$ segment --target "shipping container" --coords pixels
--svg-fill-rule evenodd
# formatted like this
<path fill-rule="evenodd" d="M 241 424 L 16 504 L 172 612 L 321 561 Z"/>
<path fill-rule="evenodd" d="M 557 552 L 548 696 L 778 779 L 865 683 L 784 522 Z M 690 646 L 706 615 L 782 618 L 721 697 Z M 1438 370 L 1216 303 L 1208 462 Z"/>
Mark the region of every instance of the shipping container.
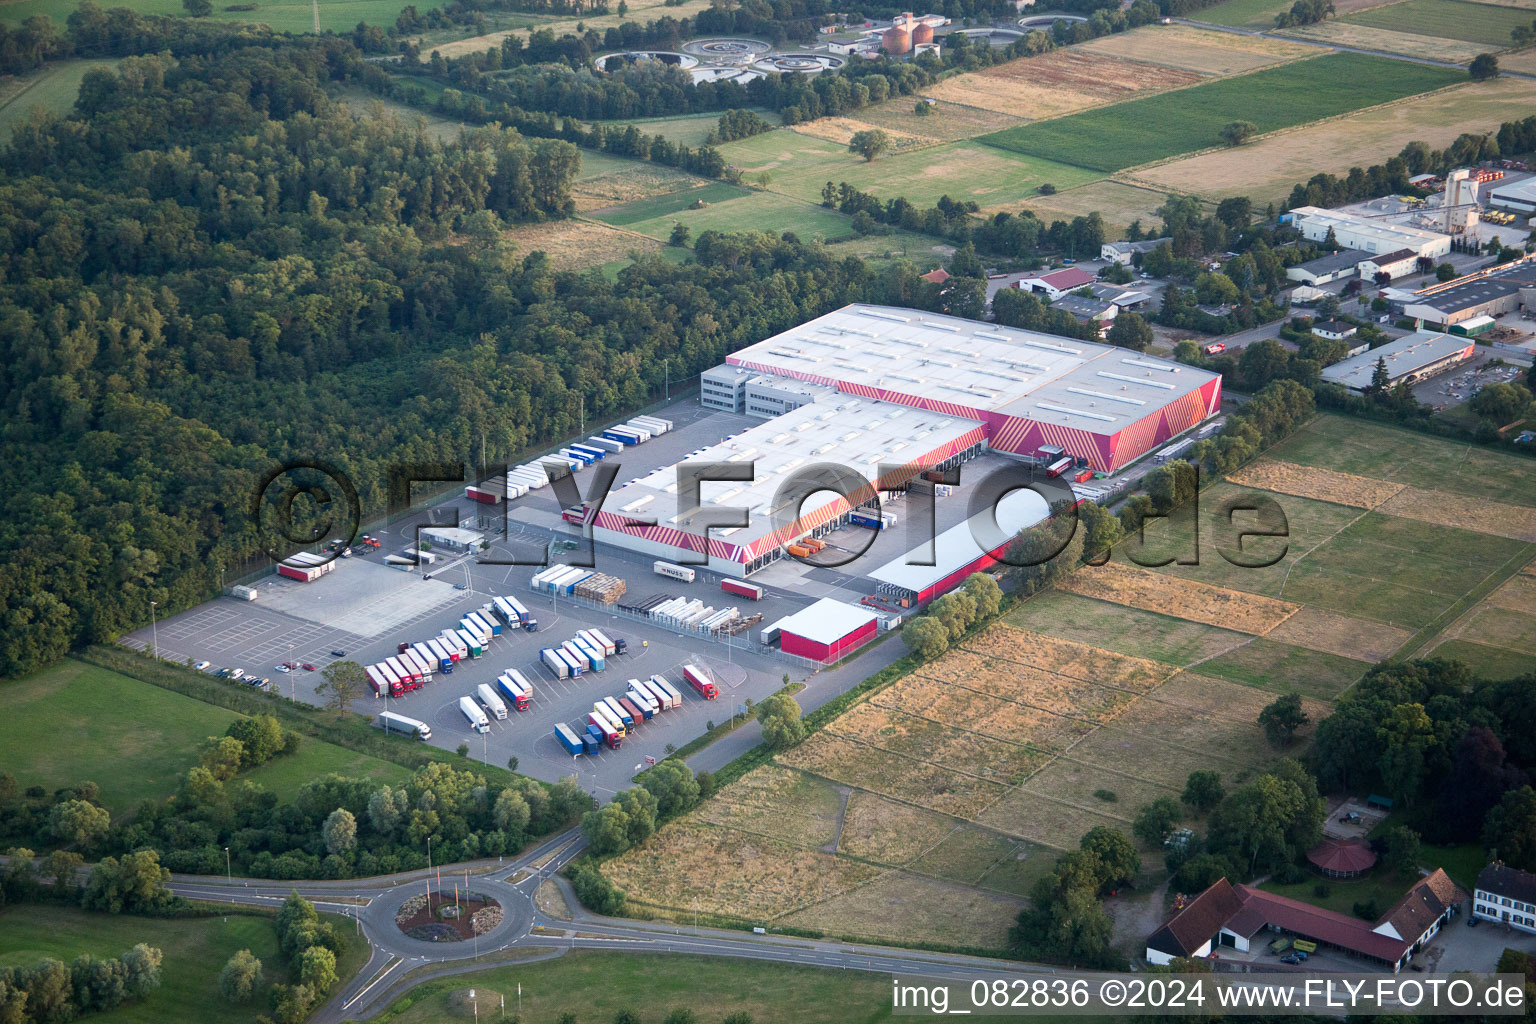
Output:
<path fill-rule="evenodd" d="M 581 738 L 564 723 L 556 723 L 554 727 L 555 735 L 560 744 L 572 755 L 584 754 L 586 748 Z"/>
<path fill-rule="evenodd" d="M 594 726 L 586 724 L 583 730 L 578 734 L 583 744 L 584 752 L 589 755 L 594 755 L 598 754 L 603 743 L 602 733 Z"/>
<path fill-rule="evenodd" d="M 653 572 L 666 577 L 689 583 L 694 582 L 697 572 L 692 568 L 658 560 L 653 563 Z"/>
<path fill-rule="evenodd" d="M 635 722 L 643 722 L 651 717 L 650 708 L 639 706 L 627 693 L 614 699 L 631 718 Z"/>
<path fill-rule="evenodd" d="M 623 723 L 627 727 L 635 725 L 635 717 L 624 710 L 615 697 L 609 696 L 602 698 L 600 703 L 606 706 L 619 722 Z"/>
<path fill-rule="evenodd" d="M 379 713 L 375 723 L 387 732 L 397 732 L 413 735 L 419 740 L 423 741 L 430 740 L 432 734 L 430 727 L 425 723 L 415 719 L 389 711 Z"/>
<path fill-rule="evenodd" d="M 721 590 L 753 601 L 762 599 L 764 592 L 762 586 L 728 578 L 721 581 Z"/>
<path fill-rule="evenodd" d="M 621 726 L 612 721 L 606 713 L 600 713 L 595 709 L 587 715 L 589 724 L 596 726 L 600 732 L 606 745 L 613 749 L 621 748 L 624 733 Z"/>
<path fill-rule="evenodd" d="M 672 706 L 671 699 L 668 694 L 649 679 L 638 680 L 638 687 L 641 692 L 651 698 L 655 703 L 659 711 L 669 710 Z"/>
<path fill-rule="evenodd" d="M 485 709 L 489 715 L 497 720 L 505 720 L 508 714 L 507 707 L 491 684 L 481 683 L 477 688 L 476 693 L 479 702 Z"/>
<path fill-rule="evenodd" d="M 589 438 L 585 444 L 592 447 L 599 448 L 609 453 L 614 453 L 621 452 L 625 447 L 622 443 L 605 437 L 594 436 Z"/>
<path fill-rule="evenodd" d="M 520 712 L 528 710 L 531 702 L 531 694 L 509 673 L 505 673 L 497 678 L 497 689 L 516 710 Z"/>
<path fill-rule="evenodd" d="M 663 690 L 672 698 L 672 707 L 679 707 L 682 702 L 682 696 L 680 691 L 663 676 L 659 675 L 652 675 L 649 680 Z"/>
<path fill-rule="evenodd" d="M 638 445 L 641 441 L 639 434 L 621 427 L 614 427 L 603 431 L 603 437 L 628 446 Z"/>
<path fill-rule="evenodd" d="M 484 734 L 490 732 L 490 722 L 475 700 L 467 696 L 459 698 L 458 704 L 459 709 L 473 731 Z"/>
<path fill-rule="evenodd" d="M 603 649 L 606 656 L 611 656 L 620 652 L 616 642 L 600 630 L 594 628 L 585 631 L 590 638 Z"/>
<path fill-rule="evenodd" d="M 555 674 L 556 678 L 563 679 L 568 677 L 570 670 L 568 665 L 558 652 L 550 648 L 540 650 L 541 661 Z"/>
<path fill-rule="evenodd" d="M 706 699 L 713 700 L 718 696 L 718 688 L 706 670 L 696 665 L 691 664 L 683 666 L 683 674 L 686 682 L 702 696 Z"/>

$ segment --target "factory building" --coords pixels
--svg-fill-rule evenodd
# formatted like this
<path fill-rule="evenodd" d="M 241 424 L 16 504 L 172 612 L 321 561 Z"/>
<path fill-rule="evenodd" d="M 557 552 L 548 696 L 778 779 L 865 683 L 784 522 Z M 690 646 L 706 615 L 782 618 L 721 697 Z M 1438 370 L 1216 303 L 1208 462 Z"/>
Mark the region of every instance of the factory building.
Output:
<path fill-rule="evenodd" d="M 1410 385 L 1468 359 L 1473 355 L 1474 344 L 1464 337 L 1438 333 L 1415 333 L 1346 359 L 1324 368 L 1320 374 L 1324 381 L 1340 384 L 1352 391 L 1362 393 L 1370 388 L 1378 362 L 1385 361 L 1390 387 L 1402 382 Z"/>
<path fill-rule="evenodd" d="M 1108 472 L 1122 467 L 1204 421 L 1220 409 L 1220 375 L 1110 346 L 911 310 L 853 304 L 746 348 L 703 375 L 702 402 L 706 407 L 773 418 L 697 453 L 689 462 L 751 464 L 752 480 L 705 485 L 700 507 L 679 508 L 677 467 L 666 467 L 611 492 L 592 522 L 596 539 L 672 561 L 706 561 L 713 572 L 745 576 L 782 557 L 786 544 L 836 529 L 856 506 L 874 504 L 878 491 L 899 490 L 924 470 L 959 464 L 988 450 L 1032 460 L 1044 446 L 1058 446 L 1079 464 Z M 857 482 L 841 498 L 822 490 L 800 505 L 780 489 L 815 465 L 840 466 L 844 480 Z M 710 528 L 724 517 L 720 506 L 747 509 L 748 525 Z M 770 396 L 804 402 L 775 415 L 769 407 Z"/>
<path fill-rule="evenodd" d="M 1385 273 L 1390 280 L 1413 274 L 1417 269 L 1419 256 L 1411 249 L 1401 249 L 1393 252 L 1364 259 L 1358 264 L 1358 270 L 1363 280 L 1374 281 L 1378 273 Z"/>
<path fill-rule="evenodd" d="M 1536 213 L 1536 175 L 1492 188 L 1486 192 L 1489 205 L 1527 214 Z"/>
<path fill-rule="evenodd" d="M 1164 237 L 1133 242 L 1121 241 L 1104 243 L 1101 247 L 1100 259 L 1105 261 L 1127 266 L 1131 265 L 1135 255 L 1146 255 L 1162 244 L 1171 243 L 1171 238 Z"/>
<path fill-rule="evenodd" d="M 1409 248 L 1416 256 L 1437 257 L 1450 252 L 1450 235 L 1402 224 L 1391 223 L 1384 219 L 1362 217 L 1347 213 L 1308 206 L 1294 208 L 1289 214 L 1303 237 L 1320 243 L 1326 239 L 1330 228 L 1340 246 L 1370 254 L 1386 254 Z"/>
<path fill-rule="evenodd" d="M 1404 303 L 1404 316 L 1449 328 L 1482 317 L 1495 317 L 1518 309 L 1524 304 L 1528 309 L 1536 305 L 1536 255 L 1431 286 L 1414 293 L 1412 299 Z"/>
<path fill-rule="evenodd" d="M 1286 274 L 1289 280 L 1313 287 L 1354 276 L 1360 263 L 1370 257 L 1369 253 L 1355 249 L 1342 249 L 1288 268 Z"/>

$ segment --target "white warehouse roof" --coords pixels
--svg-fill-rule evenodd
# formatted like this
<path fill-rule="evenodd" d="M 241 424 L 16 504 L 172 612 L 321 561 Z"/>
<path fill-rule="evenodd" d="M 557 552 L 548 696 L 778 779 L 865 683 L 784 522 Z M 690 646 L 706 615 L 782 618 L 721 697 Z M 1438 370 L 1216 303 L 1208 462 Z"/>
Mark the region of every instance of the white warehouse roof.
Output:
<path fill-rule="evenodd" d="M 778 621 L 776 625 L 782 630 L 815 642 L 831 645 L 875 620 L 877 616 L 869 609 L 828 598 L 823 598 L 798 612 Z"/>
<path fill-rule="evenodd" d="M 1416 252 L 1426 245 L 1447 238 L 1444 234 L 1403 224 L 1391 223 L 1384 219 L 1366 218 L 1344 212 L 1308 206 L 1294 208 L 1290 213 L 1323 236 L 1331 226 L 1338 235 L 1347 231 L 1357 239 L 1369 239 L 1375 242 L 1375 252 L 1386 253 L 1405 248 L 1413 248 Z"/>
<path fill-rule="evenodd" d="M 1320 376 L 1326 381 L 1341 384 L 1350 389 L 1362 391 L 1369 387 L 1378 361 L 1384 359 L 1389 377 L 1393 381 L 1470 349 L 1475 343 L 1468 337 L 1438 333 L 1415 333 L 1324 368 Z"/>
<path fill-rule="evenodd" d="M 873 482 L 881 463 L 907 464 L 975 432 L 974 444 L 980 442 L 980 421 L 828 392 L 815 401 L 754 426 L 702 450 L 677 465 L 663 467 L 612 490 L 602 505 L 604 512 L 655 519 L 658 526 L 686 530 L 698 509 L 679 509 L 677 466 L 710 463 L 753 464 L 753 482 L 707 481 L 700 485 L 700 499 L 708 520 L 720 518 L 719 507 L 750 508 L 750 525 L 743 528 L 713 528 L 709 536 L 735 544 L 749 544 L 778 527 L 774 515 L 775 495 L 794 471 L 828 462 Z M 824 490 L 811 495 L 801 511 L 805 516 L 837 498 Z"/>
<path fill-rule="evenodd" d="M 939 534 L 933 541 L 934 565 L 911 565 L 909 560 L 927 555 L 926 544 L 896 558 L 868 574 L 869 579 L 919 593 L 988 553 L 983 544 L 994 531 L 989 520 L 993 513 L 986 511 Z M 1044 520 L 1049 515 L 1049 507 L 1045 499 L 1034 490 L 1020 489 L 1006 493 L 996 508 L 996 528 L 1010 538 L 1027 527 Z M 983 539 L 982 544 L 976 539 L 979 534 Z"/>

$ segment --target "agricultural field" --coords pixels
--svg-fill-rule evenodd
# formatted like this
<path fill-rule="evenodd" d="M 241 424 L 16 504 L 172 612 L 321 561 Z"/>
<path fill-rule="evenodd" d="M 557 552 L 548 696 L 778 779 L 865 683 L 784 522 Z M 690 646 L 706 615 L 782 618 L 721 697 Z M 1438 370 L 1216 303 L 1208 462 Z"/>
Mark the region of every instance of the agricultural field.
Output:
<path fill-rule="evenodd" d="M 1265 635 L 1300 609 L 1294 604 L 1183 579 L 1178 579 L 1137 567 L 1112 562 L 1101 567 L 1086 567 L 1065 579 L 1059 587 L 1082 596 L 1254 635 Z"/>
<path fill-rule="evenodd" d="M 40 785 L 49 790 L 86 780 L 99 784 L 102 803 L 118 818 L 133 811 L 142 800 L 164 798 L 175 791 L 186 771 L 197 764 L 197 746 L 209 735 L 221 735 L 239 714 L 91 665 L 71 660 L 7 685 L 8 735 L 5 765 L 21 786 Z M 244 776 L 276 792 L 290 792 L 305 781 L 335 771 L 392 783 L 402 782 L 411 774 L 404 767 L 306 737 L 297 754 L 283 756 Z M 66 746 L 55 743 L 59 707 L 113 709 L 111 714 L 75 714 L 69 727 L 76 741 Z M 130 762 L 134 771 L 121 770 Z"/>
<path fill-rule="evenodd" d="M 1467 64 L 1478 55 L 1489 50 L 1489 45 L 1435 37 L 1336 20 L 1329 20 L 1321 23 L 1277 30 L 1287 36 L 1342 46 L 1388 52 L 1413 57 Z"/>
<path fill-rule="evenodd" d="M 1245 644 L 1250 639 L 1243 634 L 1157 613 L 1097 600 L 1058 588 L 1036 596 L 1012 609 L 1006 620 L 1011 624 L 1066 639 L 1098 645 L 1114 651 L 1182 667 L 1212 658 Z"/>
<path fill-rule="evenodd" d="M 716 182 L 696 188 L 680 190 L 633 201 L 598 212 L 595 216 L 607 224 L 625 227 L 667 216 L 689 209 L 697 204 L 717 205 L 752 195 L 751 190 L 722 182 Z"/>
<path fill-rule="evenodd" d="M 1205 75 L 1223 76 L 1251 71 L 1285 61 L 1318 54 L 1314 47 L 1267 38 L 1241 35 L 1176 24 L 1144 26 L 1127 32 L 1111 34 L 1079 45 L 1073 49 L 1109 56 L 1161 64 Z"/>
<path fill-rule="evenodd" d="M 1294 185 L 1321 171 L 1344 176 L 1351 167 L 1377 164 L 1398 153 L 1408 142 L 1418 140 L 1438 149 L 1449 145 L 1460 133 L 1496 131 L 1500 123 L 1525 116 L 1536 102 L 1536 82 L 1506 77 L 1483 83 L 1470 83 L 1270 136 L 1241 147 L 1218 150 L 1133 171 L 1135 181 L 1169 191 L 1188 188 L 1212 200 L 1245 194 L 1261 204 L 1283 199 Z M 1532 58 L 1530 71 L 1536 72 L 1536 58 Z M 1512 58 L 1500 57 L 1501 66 Z"/>
<path fill-rule="evenodd" d="M 1536 48 L 1528 47 L 1519 51 L 1498 55 L 1500 70 L 1530 74 L 1536 74 Z"/>
<path fill-rule="evenodd" d="M 58 63 L 27 75 L 0 77 L 0 144 L 7 143 L 14 128 L 30 117 L 34 109 L 40 108 L 49 114 L 64 116 L 73 109 L 84 75 L 94 68 L 113 68 L 117 61 L 80 60 Z M 0 22 L 4 22 L 8 7 L 0 4 Z"/>
<path fill-rule="evenodd" d="M 947 142 L 964 140 L 1024 123 L 1025 119 L 956 103 L 936 101 L 928 106 L 929 113 L 921 116 L 915 113 L 916 97 L 903 96 L 858 111 L 860 121 L 885 130 Z"/>
<path fill-rule="evenodd" d="M 1339 16 L 1341 22 L 1445 39 L 1461 40 L 1501 49 L 1511 45 L 1511 33 L 1517 27 L 1531 25 L 1531 14 L 1517 9 L 1461 0 L 1403 0 L 1399 2 Z"/>
<path fill-rule="evenodd" d="M 438 51 L 445 59 L 484 51 L 493 46 L 500 46 L 507 36 L 517 34 L 526 40 L 533 30 L 547 29 L 557 37 L 566 34 L 580 34 L 591 29 L 601 33 L 627 22 L 643 24 L 665 16 L 678 19 L 693 17 L 710 6 L 710 0 L 684 0 L 673 6 L 667 6 L 663 0 L 634 0 L 623 15 L 616 13 L 557 18 L 533 18 L 519 16 L 515 27 L 493 31 L 477 36 L 437 42 L 422 47 L 423 56 Z M 391 24 L 399 12 L 397 8 L 389 17 Z"/>
<path fill-rule="evenodd" d="M 694 238 L 704 231 L 759 231 L 792 232 L 807 242 L 815 237 L 832 242 L 854 236 L 851 218 L 829 209 L 781 194 L 756 190 L 740 190 L 742 194 L 718 193 L 723 197 L 697 209 L 690 208 L 703 189 L 614 208 L 594 214 L 595 218 L 661 240 L 668 238 L 675 224 L 682 224 L 690 229 Z M 872 238 L 867 241 L 879 246 L 879 240 Z"/>
<path fill-rule="evenodd" d="M 904 197 L 918 206 L 931 206 L 945 193 L 955 200 L 972 200 L 983 206 L 1014 203 L 1033 195 L 1040 184 L 1049 183 L 1065 188 L 1097 179 L 1101 175 L 1077 167 L 1028 157 L 973 142 L 957 142 L 864 161 L 840 145 L 781 129 L 719 147 L 727 161 L 749 176 L 766 172 L 772 177 L 768 189 L 817 205 L 826 182 L 844 182 L 885 199 Z"/>
<path fill-rule="evenodd" d="M 1154 189 L 1115 180 L 1103 180 L 1069 189 L 1064 189 L 1053 195 L 1029 197 L 1024 203 L 1039 219 L 1048 224 L 1055 220 L 1066 220 L 1098 211 L 1111 231 L 1122 231 L 1137 219 L 1150 228 L 1157 219 L 1156 210 L 1165 203 L 1169 193 L 1178 190 L 1181 185 L 1163 189 Z"/>
<path fill-rule="evenodd" d="M 1209 676 L 1279 694 L 1295 692 L 1320 700 L 1332 700 L 1359 680 L 1371 666 L 1371 662 L 1265 638 L 1253 638 L 1248 642 L 1202 663 L 1198 670 Z"/>
<path fill-rule="evenodd" d="M 1464 80 L 1463 72 L 1350 53 L 1335 53 L 1197 85 L 1192 87 L 1012 129 L 980 139 L 1003 149 L 1103 171 L 1114 171 L 1221 144 L 1216 132 L 1229 121 L 1243 119 L 1268 132 L 1425 92 Z"/>
<path fill-rule="evenodd" d="M 868 122 L 846 117 L 823 117 L 815 120 L 794 125 L 789 130 L 797 134 L 833 143 L 838 146 L 846 148 L 855 134 L 878 127 Z M 881 128 L 886 134 L 890 143 L 889 154 L 898 154 L 938 144 L 939 139 L 892 128 Z"/>
<path fill-rule="evenodd" d="M 1536 563 L 1532 563 L 1471 607 L 1428 645 L 1428 655 L 1461 659 L 1490 678 L 1504 678 L 1536 671 L 1536 617 L 1530 613 L 1536 598 Z"/>
<path fill-rule="evenodd" d="M 1195 12 L 1193 20 L 1222 26 L 1273 29 L 1276 14 L 1289 9 L 1291 5 L 1283 0 L 1229 0 L 1223 3 Z"/>
<path fill-rule="evenodd" d="M 224 3 L 216 3 L 209 18 L 218 21 L 266 24 L 278 32 L 307 33 L 313 30 L 313 5 L 311 0 L 265 0 L 253 11 L 227 11 Z M 348 34 L 361 22 L 381 26 L 392 26 L 405 6 L 404 0 L 322 0 L 318 3 L 321 30 Z M 13 0 L 0 6 L 0 23 L 15 27 L 34 15 L 45 15 L 51 18 L 56 27 L 62 28 L 78 4 L 77 0 Z M 139 13 L 177 17 L 186 16 L 180 0 L 123 0 L 106 6 L 126 7 Z M 425 0 L 415 6 L 422 13 L 443 5 L 444 0 Z"/>
<path fill-rule="evenodd" d="M 716 129 L 721 115 L 716 111 L 667 117 L 620 121 L 603 121 L 593 122 L 610 129 L 621 128 L 632 125 L 648 136 L 660 135 L 674 143 L 696 148 L 704 144 L 710 133 Z M 754 111 L 775 123 L 778 119 L 761 108 Z"/>
<path fill-rule="evenodd" d="M 630 260 L 631 255 L 654 252 L 662 247 L 661 242 L 652 238 L 591 221 L 572 219 L 541 224 L 520 226 L 503 233 L 503 237 L 514 244 L 519 257 L 535 252 L 543 252 L 549 257 L 550 265 L 557 270 L 580 270 L 620 260 Z"/>
<path fill-rule="evenodd" d="M 945 79 L 923 94 L 934 99 L 1028 120 L 1041 120 L 1202 82 L 1207 76 L 1179 68 L 1064 48 L 1038 57 L 1020 58 L 990 68 Z"/>

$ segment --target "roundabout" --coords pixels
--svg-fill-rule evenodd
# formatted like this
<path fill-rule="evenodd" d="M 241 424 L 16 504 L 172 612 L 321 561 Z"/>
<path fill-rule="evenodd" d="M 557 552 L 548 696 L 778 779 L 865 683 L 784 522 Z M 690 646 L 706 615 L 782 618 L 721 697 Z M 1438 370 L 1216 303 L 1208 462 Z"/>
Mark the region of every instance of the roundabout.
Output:
<path fill-rule="evenodd" d="M 395 932 L 388 944 L 402 953 L 440 957 L 445 947 L 463 948 L 486 944 L 493 948 L 527 932 L 532 922 L 532 909 L 526 897 L 508 884 L 486 876 L 439 879 L 436 873 L 432 878 L 384 892 L 369 906 L 366 917 L 373 926 L 392 928 Z"/>

